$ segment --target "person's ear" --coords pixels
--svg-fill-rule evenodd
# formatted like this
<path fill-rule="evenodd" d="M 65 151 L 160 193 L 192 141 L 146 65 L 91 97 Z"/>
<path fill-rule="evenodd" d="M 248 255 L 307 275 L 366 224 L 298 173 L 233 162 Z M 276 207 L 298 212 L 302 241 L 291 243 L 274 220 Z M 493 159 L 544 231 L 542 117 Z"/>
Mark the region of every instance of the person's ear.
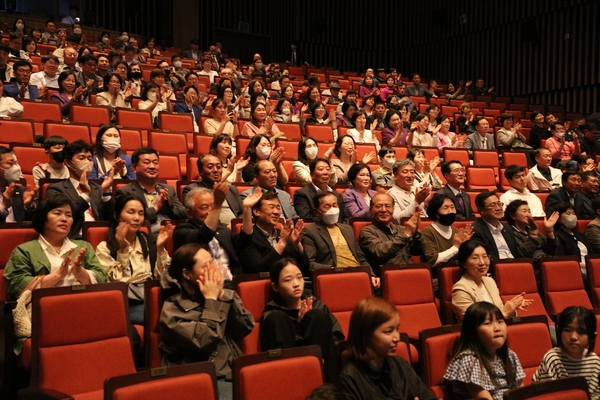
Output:
<path fill-rule="evenodd" d="M 277 284 L 275 283 L 271 283 L 271 288 L 274 292 L 279 293 L 279 288 Z"/>
<path fill-rule="evenodd" d="M 183 268 L 182 271 L 182 276 L 183 276 L 185 280 L 193 280 L 193 277 L 190 271 L 185 268 Z"/>

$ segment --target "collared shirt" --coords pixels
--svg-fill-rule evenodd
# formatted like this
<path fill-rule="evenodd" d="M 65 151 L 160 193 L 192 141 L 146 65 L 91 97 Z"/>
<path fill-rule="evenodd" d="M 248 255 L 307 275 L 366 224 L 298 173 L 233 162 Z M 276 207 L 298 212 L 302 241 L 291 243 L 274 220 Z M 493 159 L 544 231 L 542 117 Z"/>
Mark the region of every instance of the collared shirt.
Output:
<path fill-rule="evenodd" d="M 53 77 L 49 77 L 44 71 L 40 71 L 32 74 L 30 80 L 30 84 L 39 87 L 45 87 L 58 88 L 58 78 L 59 74 L 58 73 Z"/>
<path fill-rule="evenodd" d="M 498 250 L 500 260 L 501 259 L 510 259 L 515 258 L 512 253 L 502 233 L 503 226 L 500 222 L 496 223 L 501 227 L 494 226 L 485 221 L 491 233 L 495 243 Z"/>
<path fill-rule="evenodd" d="M 279 232 L 275 229 L 273 229 L 273 235 L 271 235 L 266 231 L 256 224 L 253 226 L 263 233 L 273 248 L 277 244 L 279 235 Z"/>
<path fill-rule="evenodd" d="M 94 214 L 93 216 L 93 212 L 91 204 L 91 199 L 89 195 L 84 193 L 79 190 L 80 183 L 79 180 L 74 179 L 69 177 L 70 181 L 80 197 L 82 198 L 88 203 L 89 207 L 85 210 L 84 215 L 84 221 L 94 221 L 96 220 Z"/>
<path fill-rule="evenodd" d="M 77 245 L 71 241 L 66 236 L 59 252 L 56 251 L 53 246 L 48 243 L 44 237 L 40 234 L 38 240 L 41 247 L 50 262 L 50 266 L 46 266 L 51 273 L 57 271 L 61 266 L 68 251 L 77 247 Z M 54 287 L 67 286 L 75 285 L 80 283 L 70 271 L 64 278 L 54 285 Z M 91 270 L 86 270 L 92 284 L 95 284 L 99 282 L 97 276 Z M 74 259 L 76 255 L 74 253 L 71 258 Z"/>
<path fill-rule="evenodd" d="M 317 193 L 321 193 L 322 192 L 321 189 L 319 189 L 315 184 L 311 182 Z M 327 186 L 327 191 L 329 192 L 333 192 L 333 189 L 329 186 Z"/>

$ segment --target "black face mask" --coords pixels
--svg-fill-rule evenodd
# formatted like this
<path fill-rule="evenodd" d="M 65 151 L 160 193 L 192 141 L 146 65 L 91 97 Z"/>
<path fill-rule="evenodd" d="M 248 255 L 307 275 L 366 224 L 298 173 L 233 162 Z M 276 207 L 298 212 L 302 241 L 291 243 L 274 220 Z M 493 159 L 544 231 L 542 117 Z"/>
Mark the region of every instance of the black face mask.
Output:
<path fill-rule="evenodd" d="M 166 78 L 167 76 L 168 78 L 171 72 L 170 70 L 164 70 Z"/>
<path fill-rule="evenodd" d="M 443 214 L 438 214 L 438 222 L 442 225 L 446 226 L 450 226 L 455 222 L 457 213 L 448 213 L 450 214 L 441 215 Z"/>
<path fill-rule="evenodd" d="M 132 78 L 138 80 L 136 79 L 141 79 L 143 75 L 142 72 L 132 72 L 131 75 Z"/>
<path fill-rule="evenodd" d="M 64 154 L 62 150 L 60 151 L 54 152 L 50 154 L 50 155 L 54 161 L 60 164 L 62 164 L 64 161 Z"/>

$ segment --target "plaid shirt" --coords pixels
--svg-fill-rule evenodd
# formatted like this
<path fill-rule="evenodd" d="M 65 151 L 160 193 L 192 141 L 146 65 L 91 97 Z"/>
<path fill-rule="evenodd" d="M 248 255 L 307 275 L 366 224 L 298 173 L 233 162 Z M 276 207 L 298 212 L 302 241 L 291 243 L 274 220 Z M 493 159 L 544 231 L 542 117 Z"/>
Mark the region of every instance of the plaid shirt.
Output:
<path fill-rule="evenodd" d="M 509 349 L 509 359 L 515 368 L 516 374 L 516 378 L 513 385 L 509 386 L 504 368 L 501 361 L 497 359 L 492 362 L 492 368 L 495 374 L 496 386 L 484 367 L 479 361 L 472 351 L 467 350 L 454 357 L 450 363 L 444 376 L 444 380 L 449 381 L 452 392 L 458 399 L 467 399 L 471 398 L 466 388 L 467 383 L 471 383 L 479 386 L 485 390 L 489 391 L 494 400 L 502 400 L 504 391 L 519 387 L 525 375 L 516 353 Z"/>

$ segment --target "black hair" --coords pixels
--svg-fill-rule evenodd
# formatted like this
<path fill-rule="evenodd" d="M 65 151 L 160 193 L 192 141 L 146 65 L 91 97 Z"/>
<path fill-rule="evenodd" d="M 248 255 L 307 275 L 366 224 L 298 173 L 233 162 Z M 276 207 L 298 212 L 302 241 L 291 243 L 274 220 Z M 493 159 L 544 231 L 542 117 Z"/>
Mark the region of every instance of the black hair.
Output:
<path fill-rule="evenodd" d="M 321 205 L 321 200 L 326 197 L 330 196 L 334 196 L 336 199 L 337 201 L 337 197 L 334 192 L 324 191 L 326 192 L 321 192 L 316 195 L 314 199 L 314 207 L 317 208 Z M 338 207 L 342 206 L 340 205 L 342 204 L 338 204 Z"/>
<path fill-rule="evenodd" d="M 492 196 L 496 196 L 496 192 L 494 191 L 483 191 L 476 196 L 475 202 L 476 206 L 480 213 L 481 213 L 481 211 L 485 209 L 485 200 L 490 197 Z"/>
<path fill-rule="evenodd" d="M 564 127 L 564 123 L 562 121 L 558 120 L 556 121 L 551 123 L 550 126 L 551 131 L 557 130 L 556 129 L 558 125 L 559 127 L 559 125 Z"/>
<path fill-rule="evenodd" d="M 347 110 L 351 107 L 354 107 L 355 109 L 359 109 L 358 108 L 355 102 L 350 100 L 348 100 L 344 102 L 342 106 L 342 112 L 345 116 Z"/>
<path fill-rule="evenodd" d="M 598 211 L 600 208 L 600 197 L 596 197 L 592 200 L 591 205 L 595 215 L 597 216 L 598 215 Z"/>
<path fill-rule="evenodd" d="M 460 165 L 463 166 L 460 160 L 450 160 L 449 161 L 445 161 L 441 166 L 441 172 L 444 177 L 447 174 L 451 173 L 450 165 L 455 163 Z"/>
<path fill-rule="evenodd" d="M 378 155 L 380 158 L 384 158 L 387 154 L 394 154 L 396 153 L 394 149 L 390 147 L 384 146 L 379 150 Z"/>
<path fill-rule="evenodd" d="M 560 313 L 557 323 L 557 339 L 559 347 L 564 350 L 565 345 L 562 341 L 562 331 L 574 321 L 577 323 L 579 328 L 583 330 L 588 337 L 588 350 L 585 356 L 591 355 L 594 350 L 595 344 L 597 323 L 595 315 L 591 310 L 581 306 L 569 306 Z"/>
<path fill-rule="evenodd" d="M 577 171 L 566 171 L 562 174 L 561 181 L 564 187 L 564 183 L 568 181 L 568 180 L 571 176 L 576 175 L 581 177 L 581 174 Z"/>
<path fill-rule="evenodd" d="M 263 134 L 256 134 L 256 135 L 252 137 L 246 149 L 245 153 L 244 158 L 250 158 L 250 160 L 256 162 L 256 158 L 257 156 L 256 152 L 256 148 L 263 138 L 268 139 L 266 140 L 270 142 L 269 137 Z"/>
<path fill-rule="evenodd" d="M 25 60 L 19 60 L 13 63 L 13 71 L 15 71 L 20 67 L 28 66 L 30 69 L 31 70 L 33 69 L 32 64 L 29 62 Z"/>
<path fill-rule="evenodd" d="M 314 172 L 318 163 L 321 162 L 328 164 L 331 168 L 331 164 L 330 161 L 326 158 L 320 157 L 318 157 L 309 162 L 309 170 L 311 174 Z"/>
<path fill-rule="evenodd" d="M 95 145 L 96 157 L 98 159 L 98 163 L 102 163 L 104 160 L 103 152 L 104 154 L 104 149 L 102 145 L 102 137 L 104 133 L 108 130 L 112 128 L 116 129 L 120 137 L 120 131 L 117 125 L 111 124 L 105 124 L 98 129 L 96 137 Z M 115 157 L 119 157 L 119 149 L 115 153 Z"/>
<path fill-rule="evenodd" d="M 120 249 L 120 245 L 116 237 L 116 230 L 119 224 L 119 218 L 121 213 L 129 201 L 137 201 L 142 205 L 145 216 L 146 208 L 146 203 L 139 198 L 131 194 L 127 194 L 125 195 L 116 197 L 114 207 L 114 214 L 112 219 L 110 219 L 109 224 L 107 240 L 107 246 L 110 251 L 111 256 L 116 260 L 118 256 L 117 254 Z M 144 259 L 148 258 L 149 254 L 149 237 L 145 232 L 138 230 L 136 234 L 141 246 Z"/>
<path fill-rule="evenodd" d="M 574 210 L 574 206 L 567 202 L 560 202 L 553 207 L 550 213 L 557 212 L 559 213 L 559 215 L 569 210 Z M 557 223 L 561 224 L 560 219 L 559 219 Z"/>
<path fill-rule="evenodd" d="M 334 148 L 334 153 L 339 159 L 341 155 L 341 150 L 340 150 L 342 143 L 345 138 L 350 138 L 353 142 L 355 146 L 356 144 L 356 143 L 354 139 L 351 135 L 340 135 L 342 136 L 338 136 Z"/>
<path fill-rule="evenodd" d="M 370 176 L 371 174 L 369 167 L 365 164 L 361 162 L 356 162 L 358 163 L 353 164 L 348 171 L 348 180 L 352 185 L 360 172 L 361 171 L 366 168 L 369 173 Z"/>
<path fill-rule="evenodd" d="M 158 158 L 159 157 L 159 153 L 155 149 L 147 147 L 143 147 L 134 151 L 131 157 L 132 165 L 136 165 L 139 161 L 141 155 L 151 154 L 155 154 Z"/>
<path fill-rule="evenodd" d="M 427 208 L 427 214 L 428 218 L 434 221 L 438 220 L 438 210 L 442 206 L 446 199 L 453 201 L 449 195 L 443 194 L 435 194 L 431 199 Z"/>
<path fill-rule="evenodd" d="M 514 216 L 518 209 L 520 207 L 524 205 L 528 205 L 527 201 L 517 199 L 512 201 L 506 206 L 506 207 L 504 215 L 509 225 L 514 225 L 515 221 Z"/>
<path fill-rule="evenodd" d="M 274 200 L 275 199 L 279 201 L 279 199 L 276 193 L 274 192 L 265 192 L 261 197 L 252 207 L 252 211 L 256 211 L 260 210 L 264 201 Z"/>
<path fill-rule="evenodd" d="M 66 70 L 62 72 L 61 72 L 58 78 L 58 87 L 59 93 L 60 93 L 64 92 L 64 88 L 62 86 L 62 82 L 70 76 L 73 76 L 75 80 L 75 90 L 78 86 L 78 85 L 75 72 L 70 70 Z"/>
<path fill-rule="evenodd" d="M 49 150 L 52 146 L 58 145 L 62 145 L 64 146 L 68 145 L 68 141 L 64 138 L 61 136 L 54 135 L 46 138 L 43 143 L 43 146 L 45 150 Z"/>
<path fill-rule="evenodd" d="M 401 116 L 398 110 L 392 109 L 385 114 L 384 121 L 387 127 L 388 125 L 389 127 L 389 122 L 391 118 L 395 115 L 398 115 L 401 119 Z"/>
<path fill-rule="evenodd" d="M 536 117 L 540 114 L 542 114 L 542 112 L 538 110 L 534 110 L 534 112 L 533 110 L 530 116 L 530 121 L 534 122 Z"/>
<path fill-rule="evenodd" d="M 512 180 L 515 175 L 519 173 L 525 172 L 525 168 L 519 165 L 514 164 L 509 166 L 505 169 L 504 174 L 507 180 Z"/>
<path fill-rule="evenodd" d="M 32 226 L 37 233 L 43 234 L 44 227 L 47 220 L 48 215 L 50 211 L 56 208 L 61 207 L 65 205 L 69 205 L 72 211 L 74 210 L 74 205 L 70 198 L 63 194 L 54 194 L 47 197 L 38 204 L 35 210 L 32 220 Z"/>
<path fill-rule="evenodd" d="M 514 120 L 514 116 L 512 114 L 506 113 L 504 113 L 499 116 L 500 125 L 501 123 L 502 125 L 505 121 L 510 120 Z"/>
<path fill-rule="evenodd" d="M 98 61 L 98 58 L 92 54 L 87 54 L 80 56 L 78 60 L 79 64 L 84 64 L 90 61 L 90 60 L 95 62 L 97 65 Z M 85 47 L 82 47 L 82 49 L 85 49 Z"/>
<path fill-rule="evenodd" d="M 222 142 L 226 142 L 227 140 L 233 147 L 233 140 L 232 138 L 229 134 L 223 133 L 219 134 L 216 134 L 213 138 L 210 144 L 209 149 L 209 153 L 213 155 L 217 156 L 217 145 Z M 231 151 L 227 158 L 229 160 L 232 156 Z"/>
<path fill-rule="evenodd" d="M 285 257 L 277 260 L 269 270 L 269 276 L 271 283 L 278 284 L 279 282 L 279 277 L 282 271 L 288 264 L 292 264 L 296 266 L 300 269 L 297 261 L 292 258 Z"/>
<path fill-rule="evenodd" d="M 89 152 L 93 154 L 94 149 L 93 149 L 92 145 L 82 140 L 77 140 L 71 143 L 70 143 L 64 147 L 63 152 L 64 156 L 64 160 L 71 160 L 77 154 L 83 152 Z"/>
<path fill-rule="evenodd" d="M 309 140 L 313 141 L 318 147 L 318 144 L 315 139 L 312 138 L 304 135 L 298 143 L 298 160 L 305 164 L 307 164 L 311 161 L 306 157 L 306 142 Z"/>
<path fill-rule="evenodd" d="M 119 81 L 121 86 L 123 85 L 123 81 L 121 76 L 119 74 L 112 72 L 107 72 L 103 79 L 104 87 L 107 91 L 108 90 L 109 84 L 112 78 L 116 76 Z"/>

